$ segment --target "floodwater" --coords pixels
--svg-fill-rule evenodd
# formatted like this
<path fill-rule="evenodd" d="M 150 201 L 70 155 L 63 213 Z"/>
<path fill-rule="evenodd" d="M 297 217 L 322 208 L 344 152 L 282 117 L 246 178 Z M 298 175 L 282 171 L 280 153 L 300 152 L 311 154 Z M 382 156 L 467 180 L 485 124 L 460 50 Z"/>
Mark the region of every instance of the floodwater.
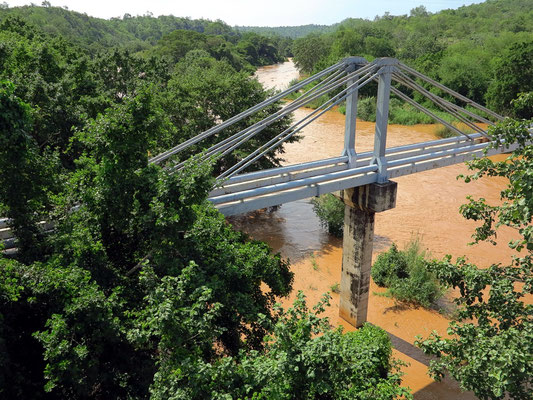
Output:
<path fill-rule="evenodd" d="M 454 257 L 466 255 L 470 261 L 481 266 L 488 266 L 493 263 L 508 263 L 513 253 L 506 244 L 517 235 L 512 229 L 500 229 L 497 247 L 489 244 L 468 245 L 476 224 L 465 220 L 458 213 L 459 206 L 466 202 L 466 196 L 485 197 L 489 203 L 497 203 L 506 182 L 500 178 L 484 178 L 479 181 L 466 184 L 456 176 L 469 173 L 464 163 L 394 179 L 398 182 L 398 195 L 396 208 L 376 215 L 375 226 L 374 258 L 394 242 L 401 248 L 413 238 L 418 237 L 426 249 L 437 259 L 449 253 Z M 340 280 L 342 257 L 342 241 L 328 235 L 314 214 L 309 199 L 285 204 L 274 210 L 263 210 L 232 218 L 230 222 L 237 228 L 248 232 L 253 238 L 265 241 L 277 252 L 290 259 L 295 278 L 293 291 L 303 290 L 312 306 Z M 429 359 L 412 345 L 416 335 L 428 336 L 433 329 L 444 335 L 449 321 L 441 314 L 435 311 L 398 305 L 391 299 L 374 294 L 381 290 L 371 282 L 368 321 L 385 329 L 391 337 L 395 348 L 394 356 L 410 364 L 405 370 L 404 385 L 409 386 L 418 400 L 433 399 L 475 399 L 471 393 L 461 392 L 457 383 L 447 379 L 439 383 L 433 381 L 426 373 Z M 341 155 L 343 146 L 344 116 L 336 111 L 331 111 L 304 129 L 302 142 L 286 145 L 285 165 Z M 399 126 L 390 124 L 388 131 L 388 147 L 403 145 L 436 139 L 434 125 Z M 255 76 L 268 88 L 284 89 L 298 74 L 292 61 L 276 65 L 260 68 Z M 373 147 L 374 123 L 357 121 L 356 152 L 369 151 Z M 339 295 L 332 294 L 331 306 L 326 313 L 333 325 L 342 325 L 348 330 L 354 329 L 338 317 Z M 295 120 L 304 117 L 311 110 L 303 109 L 295 113 Z M 289 305 L 295 294 L 283 304 Z"/>

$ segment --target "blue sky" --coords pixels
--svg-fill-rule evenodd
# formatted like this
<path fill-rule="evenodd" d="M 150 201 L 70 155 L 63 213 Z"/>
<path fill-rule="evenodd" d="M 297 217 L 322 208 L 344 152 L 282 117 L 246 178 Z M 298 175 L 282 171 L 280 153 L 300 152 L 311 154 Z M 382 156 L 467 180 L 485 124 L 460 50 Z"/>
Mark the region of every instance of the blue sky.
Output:
<path fill-rule="evenodd" d="M 329 25 L 350 17 L 372 19 L 377 15 L 381 16 L 387 11 L 393 15 L 408 14 L 411 9 L 423 4 L 429 11 L 434 12 L 444 9 L 457 8 L 463 5 L 483 2 L 479 0 L 332 0 L 265 0 L 261 1 L 239 0 L 141 0 L 49 0 L 53 6 L 66 6 L 72 10 L 83 12 L 95 17 L 108 18 L 121 16 L 127 13 L 134 15 L 142 15 L 149 11 L 156 16 L 171 14 L 175 16 L 197 18 L 220 19 L 232 25 L 276 26 L 313 24 L 325 24 Z M 19 0 L 0 0 L 8 3 L 12 7 L 31 3 L 31 1 Z M 34 4 L 40 4 L 42 0 L 34 0 Z"/>

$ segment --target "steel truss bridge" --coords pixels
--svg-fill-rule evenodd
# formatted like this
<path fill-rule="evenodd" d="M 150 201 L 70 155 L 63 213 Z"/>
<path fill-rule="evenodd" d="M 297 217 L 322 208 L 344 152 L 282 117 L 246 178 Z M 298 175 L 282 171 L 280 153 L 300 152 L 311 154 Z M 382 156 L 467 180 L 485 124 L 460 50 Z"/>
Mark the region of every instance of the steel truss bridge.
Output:
<path fill-rule="evenodd" d="M 198 163 L 223 157 L 237 149 L 267 127 L 296 110 L 325 95 L 329 97 L 328 101 L 253 151 L 234 165 L 226 169 L 218 178 L 217 187 L 209 194 L 209 200 L 224 214 L 228 216 L 346 189 L 374 183 L 383 183 L 392 178 L 463 162 L 476 157 L 483 156 L 490 143 L 486 131 L 479 124 L 490 126 L 503 117 L 422 74 L 393 58 L 380 58 L 371 62 L 359 57 L 350 57 L 304 80 L 284 91 L 151 159 L 151 163 L 165 163 L 167 168 L 178 169 L 183 168 L 185 161 L 172 161 L 173 156 L 209 138 L 223 137 L 224 130 L 271 105 L 289 95 L 297 94 L 296 99 L 270 115 L 209 147 L 199 158 Z M 243 171 L 274 150 L 342 101 L 346 103 L 346 117 L 343 153 L 338 157 L 247 173 Z M 391 148 L 386 148 L 389 108 L 389 101 L 391 93 L 457 134 L 456 137 Z M 357 153 L 355 147 L 358 90 L 371 82 L 377 82 L 377 98 L 374 148 L 371 152 Z M 414 93 L 453 117 L 459 124 L 451 124 L 412 98 Z M 487 155 L 492 155 L 515 149 L 513 143 L 506 146 L 488 150 Z M 475 133 L 464 133 L 467 129 Z"/>
<path fill-rule="evenodd" d="M 380 58 L 370 62 L 360 57 L 349 57 L 194 137 L 150 159 L 151 163 L 162 164 L 166 169 L 177 170 L 182 169 L 187 161 L 179 160 L 178 154 L 200 147 L 208 140 L 216 143 L 196 157 L 199 163 L 220 159 L 233 152 L 269 126 L 324 95 L 328 96 L 329 100 L 267 141 L 220 174 L 216 186 L 209 195 L 209 200 L 224 214 L 228 216 L 350 188 L 354 188 L 373 183 L 383 183 L 392 178 L 463 162 L 483 155 L 490 143 L 486 132 L 478 123 L 492 125 L 503 117 L 431 79 L 393 58 Z M 277 148 L 325 113 L 343 102 L 347 105 L 343 153 L 337 157 L 254 172 L 243 173 L 263 156 L 273 155 Z M 386 147 L 390 94 L 406 102 L 456 133 L 456 137 L 391 148 Z M 373 151 L 357 153 L 355 146 L 358 91 L 371 82 L 377 82 L 375 138 Z M 235 125 L 277 103 L 289 95 L 297 96 L 295 100 L 286 103 L 283 107 L 232 135 L 224 134 L 225 130 Z M 414 93 L 453 117 L 460 125 L 449 123 L 413 99 Z M 8 250 L 17 246 L 6 219 L 0 219 L 0 239 Z M 485 155 L 492 155 L 515 149 L 514 143 L 490 150 Z M 43 228 L 47 230 L 52 228 L 43 222 Z M 475 133 L 464 133 L 464 127 Z"/>

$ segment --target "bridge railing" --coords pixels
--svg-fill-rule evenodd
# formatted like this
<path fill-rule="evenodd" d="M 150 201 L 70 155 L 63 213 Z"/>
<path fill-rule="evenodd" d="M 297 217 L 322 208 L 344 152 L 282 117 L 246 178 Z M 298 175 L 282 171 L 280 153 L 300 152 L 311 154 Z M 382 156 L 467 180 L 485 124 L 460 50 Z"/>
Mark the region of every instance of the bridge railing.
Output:
<path fill-rule="evenodd" d="M 359 158 L 355 167 L 349 167 L 347 157 L 334 158 L 282 168 L 260 171 L 241 175 L 232 180 L 228 180 L 223 186 L 212 191 L 209 199 L 222 213 L 229 216 L 316 196 L 323 194 L 377 182 L 378 178 L 378 165 L 368 163 L 372 156 L 371 152 L 358 154 Z M 516 144 L 488 150 L 490 143 L 479 134 L 475 134 L 472 141 L 457 137 L 387 149 L 386 159 L 387 165 L 386 177 L 388 179 L 464 162 L 477 157 L 487 156 L 515 150 Z"/>

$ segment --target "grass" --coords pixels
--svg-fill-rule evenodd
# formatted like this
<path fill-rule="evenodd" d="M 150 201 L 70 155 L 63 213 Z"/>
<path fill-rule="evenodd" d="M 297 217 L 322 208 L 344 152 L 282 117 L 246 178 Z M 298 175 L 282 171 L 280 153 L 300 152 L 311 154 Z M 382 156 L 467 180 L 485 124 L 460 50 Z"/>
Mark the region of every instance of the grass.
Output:
<path fill-rule="evenodd" d="M 319 271 L 320 268 L 319 267 L 316 259 L 314 253 L 312 253 L 310 257 L 311 261 L 311 264 L 313 268 L 313 270 L 318 271 Z"/>
<path fill-rule="evenodd" d="M 447 138 L 456 136 L 460 135 L 458 133 L 448 127 L 441 124 L 440 124 L 436 127 L 435 132 L 436 136 L 440 137 L 441 138 Z M 467 134 L 474 133 L 472 129 L 468 127 L 464 124 L 452 123 L 452 125 L 463 132 Z"/>
<path fill-rule="evenodd" d="M 443 294 L 443 290 L 435 277 L 427 268 L 427 262 L 429 255 L 423 250 L 419 238 L 414 238 L 407 246 L 404 250 L 399 250 L 394 243 L 387 252 L 380 254 L 372 267 L 371 274 L 373 280 L 378 286 L 388 288 L 382 295 L 392 297 L 399 301 L 422 306 L 429 309 Z"/>
<path fill-rule="evenodd" d="M 339 294 L 340 292 L 340 284 L 338 283 L 332 284 L 330 288 L 333 293 Z"/>

